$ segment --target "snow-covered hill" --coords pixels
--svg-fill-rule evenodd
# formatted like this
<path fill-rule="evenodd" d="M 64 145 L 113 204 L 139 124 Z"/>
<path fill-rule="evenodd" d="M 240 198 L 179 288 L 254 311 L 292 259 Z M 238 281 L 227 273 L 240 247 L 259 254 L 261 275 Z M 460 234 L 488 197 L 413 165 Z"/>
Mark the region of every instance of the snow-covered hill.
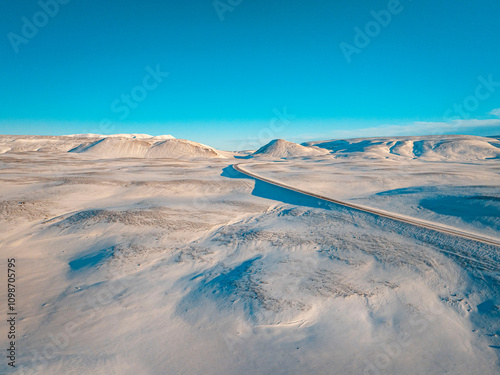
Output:
<path fill-rule="evenodd" d="M 171 139 L 157 143 L 150 148 L 145 155 L 147 158 L 225 158 L 220 152 L 213 148 L 199 143 L 186 140 L 176 139 Z"/>
<path fill-rule="evenodd" d="M 302 157 L 323 155 L 329 152 L 316 147 L 307 147 L 291 142 L 281 139 L 277 139 L 270 142 L 251 155 L 257 157 L 279 158 Z"/>
<path fill-rule="evenodd" d="M 66 136 L 16 136 L 8 135 L 0 136 L 0 153 L 35 152 L 68 152 L 104 158 L 126 158 L 130 157 L 137 158 L 145 157 L 150 158 L 172 158 L 185 159 L 208 158 L 224 158 L 226 153 L 222 153 L 211 147 L 199 143 L 186 140 L 176 139 L 172 135 L 152 136 L 144 134 L 118 134 L 106 136 L 95 134 L 78 134 Z"/>
<path fill-rule="evenodd" d="M 122 157 L 144 157 L 146 153 L 151 146 L 151 142 L 132 138 L 109 137 L 88 143 L 84 143 L 68 152 L 84 153 L 102 157 L 111 157 L 115 158 Z"/>

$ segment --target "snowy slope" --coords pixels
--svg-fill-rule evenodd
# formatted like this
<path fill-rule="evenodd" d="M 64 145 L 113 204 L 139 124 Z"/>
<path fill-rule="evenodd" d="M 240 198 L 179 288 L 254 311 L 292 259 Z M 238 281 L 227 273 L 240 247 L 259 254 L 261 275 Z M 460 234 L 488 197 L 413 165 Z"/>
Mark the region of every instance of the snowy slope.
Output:
<path fill-rule="evenodd" d="M 151 145 L 148 141 L 131 138 L 109 137 L 94 142 L 82 144 L 68 152 L 81 153 L 102 157 L 111 157 L 115 158 L 122 157 L 144 157 Z"/>

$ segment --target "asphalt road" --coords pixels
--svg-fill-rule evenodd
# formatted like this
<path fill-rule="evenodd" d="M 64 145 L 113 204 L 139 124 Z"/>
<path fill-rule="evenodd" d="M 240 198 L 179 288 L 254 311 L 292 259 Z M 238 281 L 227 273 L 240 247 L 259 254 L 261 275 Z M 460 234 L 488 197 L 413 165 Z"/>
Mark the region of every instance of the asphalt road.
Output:
<path fill-rule="evenodd" d="M 243 167 L 243 164 L 234 164 L 233 168 L 239 172 L 244 174 L 252 178 L 277 186 L 325 201 L 330 202 L 360 211 L 387 218 L 400 222 L 432 230 L 451 235 L 460 237 L 479 242 L 500 247 L 500 239 L 479 236 L 474 234 L 462 231 L 457 229 L 445 227 L 434 223 L 428 222 L 406 217 L 380 210 L 334 199 L 302 190 L 268 178 L 263 177 L 249 171 Z"/>

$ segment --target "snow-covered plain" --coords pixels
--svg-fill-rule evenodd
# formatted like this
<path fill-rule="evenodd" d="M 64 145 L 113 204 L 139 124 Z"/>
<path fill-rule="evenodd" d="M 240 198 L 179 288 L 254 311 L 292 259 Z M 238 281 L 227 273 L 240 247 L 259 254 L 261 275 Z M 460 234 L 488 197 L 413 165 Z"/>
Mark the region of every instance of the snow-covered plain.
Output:
<path fill-rule="evenodd" d="M 7 373 L 32 374 L 499 374 L 500 333 L 499 248 L 387 220 L 346 208 L 321 204 L 315 199 L 247 178 L 230 167 L 236 163 L 248 163 L 248 169 L 307 190 L 500 238 L 499 141 L 493 138 L 461 136 L 353 140 L 297 145 L 276 141 L 256 154 L 224 152 L 185 140 L 171 144 L 172 137 L 79 135 L 64 137 L 1 137 L 0 174 L 1 259 L 16 257 L 18 280 L 19 338 L 16 370 L 0 364 Z M 7 346 L 5 334 L 1 336 L 2 348 Z M 0 299 L 5 301 L 5 288 L 1 288 Z"/>

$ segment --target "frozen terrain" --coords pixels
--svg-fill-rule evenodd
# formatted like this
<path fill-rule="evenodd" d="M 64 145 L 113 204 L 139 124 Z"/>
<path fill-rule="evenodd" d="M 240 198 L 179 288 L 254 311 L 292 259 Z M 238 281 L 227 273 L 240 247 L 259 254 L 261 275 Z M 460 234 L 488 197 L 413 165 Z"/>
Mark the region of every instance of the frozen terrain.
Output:
<path fill-rule="evenodd" d="M 249 170 L 313 192 L 500 238 L 500 142 L 494 138 L 459 136 L 388 138 L 329 141 L 300 145 L 277 140 L 247 157 L 172 137 L 75 135 L 64 137 L 0 136 L 0 210 L 2 259 L 16 257 L 18 277 L 19 342 L 18 367 L 5 372 L 19 374 L 496 374 L 500 373 L 500 248 L 385 219 L 347 208 L 336 206 L 246 177 L 233 169 L 231 165 L 245 162 Z M 5 287 L 1 287 L 0 300 L 5 301 Z M 6 347 L 6 337 L 1 335 L 2 347 Z"/>
<path fill-rule="evenodd" d="M 422 137 L 369 138 L 307 143 L 333 151 L 322 158 L 297 158 L 279 163 L 261 163 L 253 166 L 252 170 L 264 176 L 274 178 L 302 189 L 330 197 L 447 225 L 465 230 L 498 238 L 500 231 L 500 140 L 493 138 L 466 136 L 430 136 Z M 404 153 L 400 148 L 405 144 Z"/>

